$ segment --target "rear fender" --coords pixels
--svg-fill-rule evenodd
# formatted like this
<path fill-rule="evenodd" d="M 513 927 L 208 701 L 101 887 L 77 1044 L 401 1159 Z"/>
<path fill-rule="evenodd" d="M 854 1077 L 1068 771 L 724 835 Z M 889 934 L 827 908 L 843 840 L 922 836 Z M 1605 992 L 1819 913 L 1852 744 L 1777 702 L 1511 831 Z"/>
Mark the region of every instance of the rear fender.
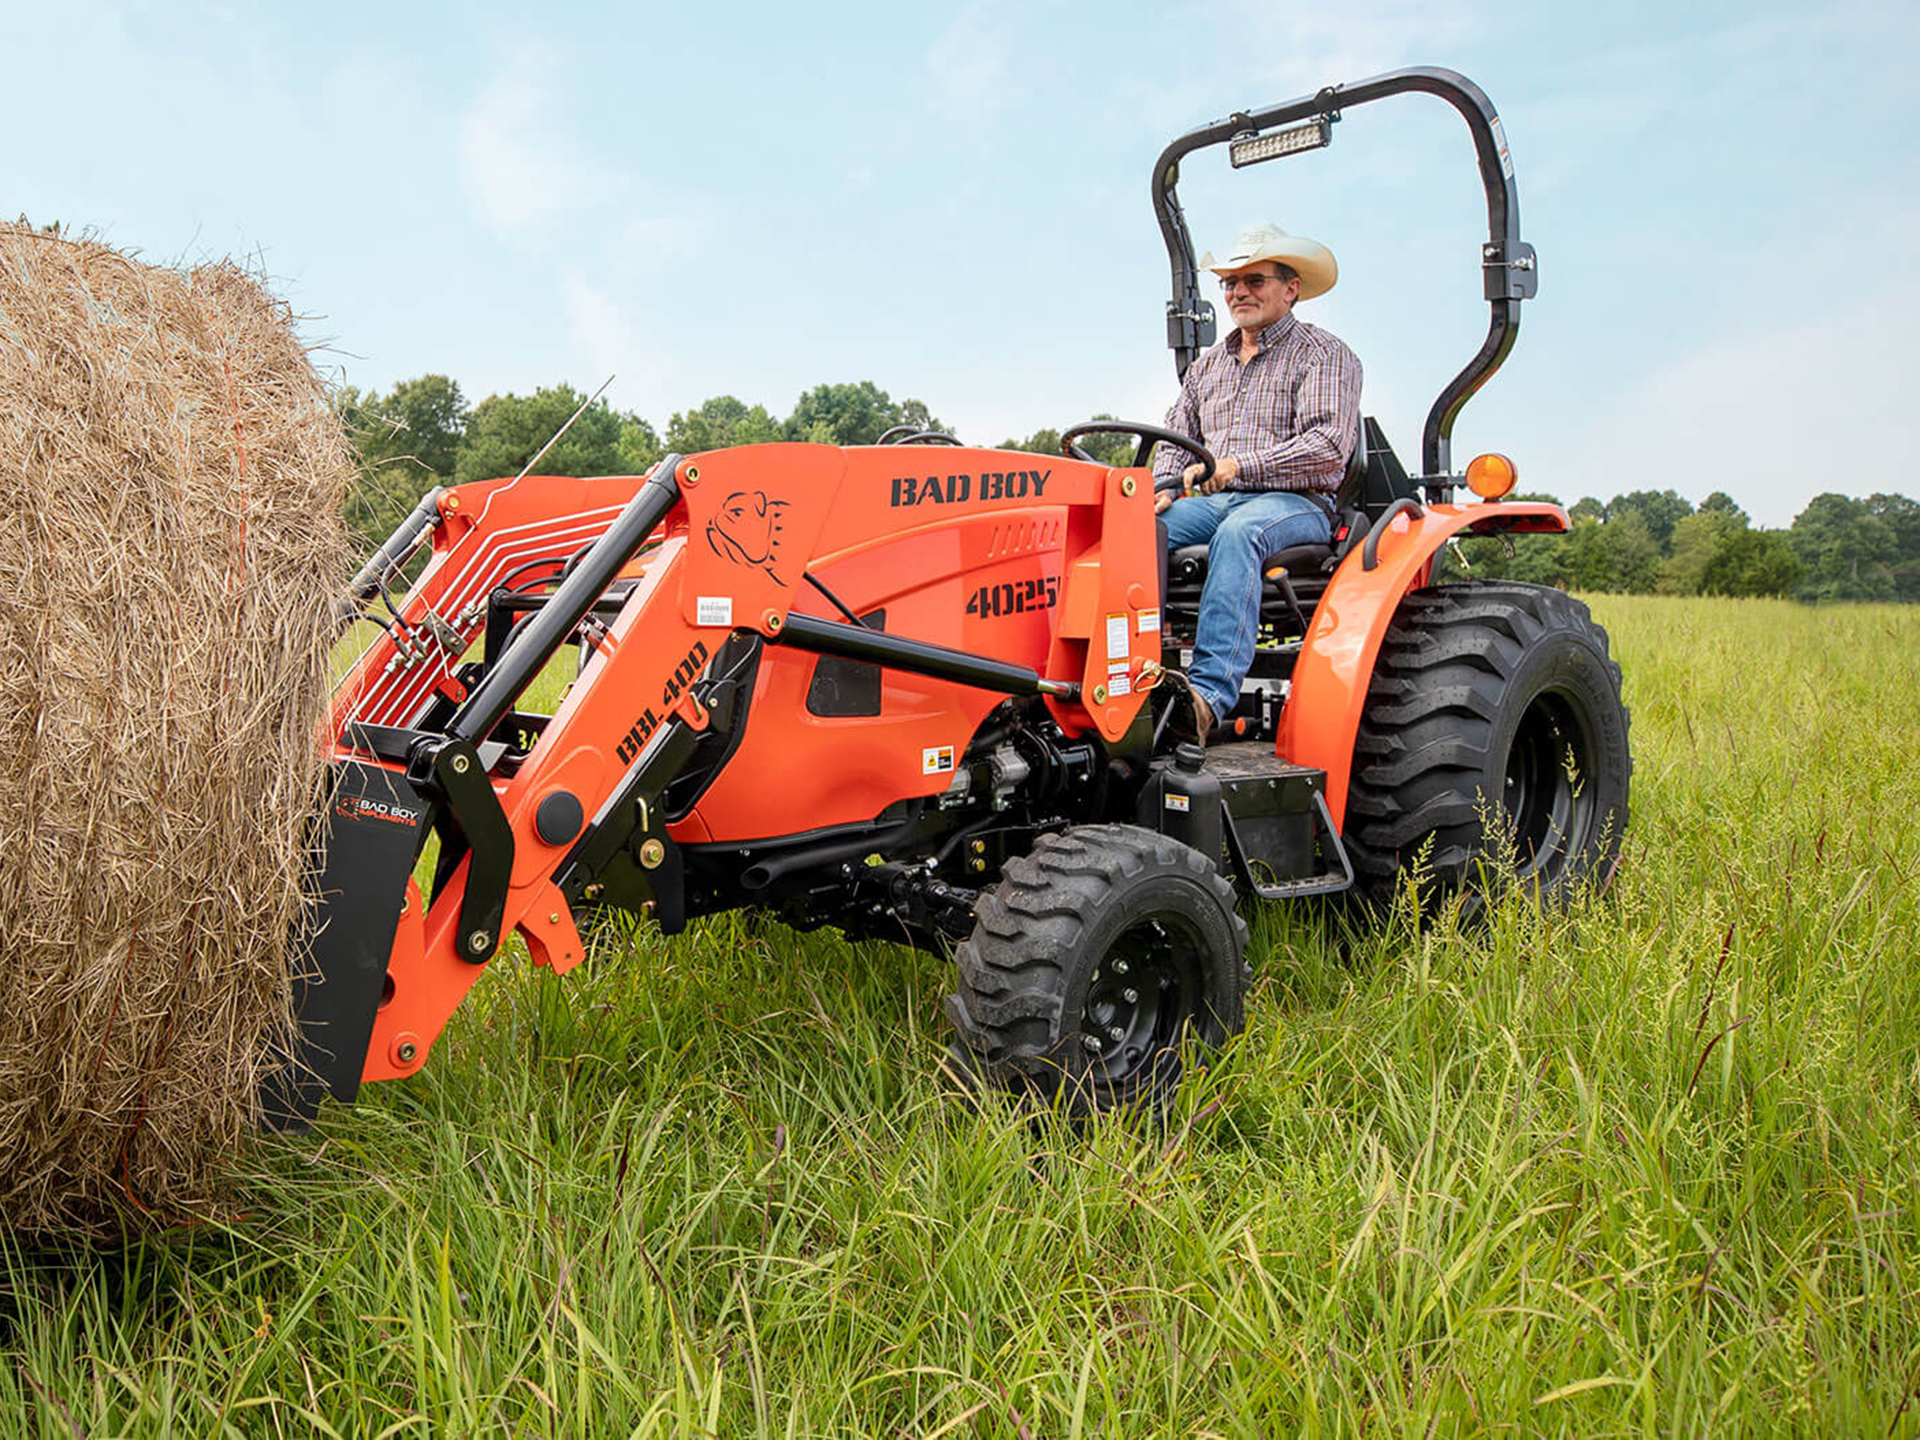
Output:
<path fill-rule="evenodd" d="M 1344 810 L 1357 731 L 1378 652 L 1403 596 L 1429 580 L 1434 557 L 1444 543 L 1464 531 L 1475 535 L 1508 532 L 1557 533 L 1569 529 L 1567 513 L 1558 505 L 1530 502 L 1471 505 L 1428 504 L 1417 518 L 1406 511 L 1394 517 L 1377 535 L 1370 535 L 1376 565 L 1365 569 L 1365 547 L 1355 546 L 1342 562 L 1318 605 L 1295 667 L 1276 742 L 1276 753 L 1286 760 L 1325 771 L 1327 803 L 1336 824 L 1344 828 Z"/>

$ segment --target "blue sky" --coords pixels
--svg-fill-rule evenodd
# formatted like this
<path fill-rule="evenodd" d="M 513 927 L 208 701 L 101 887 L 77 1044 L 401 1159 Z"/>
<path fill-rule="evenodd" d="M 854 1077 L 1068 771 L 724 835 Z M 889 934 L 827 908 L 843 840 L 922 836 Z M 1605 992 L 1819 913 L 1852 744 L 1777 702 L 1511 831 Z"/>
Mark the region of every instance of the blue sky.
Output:
<path fill-rule="evenodd" d="M 369 388 L 432 370 L 453 374 L 471 398 L 565 380 L 587 390 L 617 372 L 610 399 L 655 421 L 723 392 L 784 412 L 814 382 L 863 378 L 924 400 L 968 441 L 987 443 L 1105 411 L 1158 420 L 1175 388 L 1163 331 L 1168 267 L 1148 201 L 1149 169 L 1166 141 L 1197 124 L 1404 64 L 1449 64 L 1479 81 L 1500 108 L 1517 164 L 1524 234 L 1541 252 L 1541 286 L 1507 367 L 1465 410 L 1455 432 L 1456 462 L 1488 447 L 1514 454 L 1526 486 L 1573 497 L 1670 486 L 1695 499 L 1724 488 L 1764 524 L 1783 525 L 1820 490 L 1920 492 L 1908 469 L 1920 392 L 1920 6 L 1351 4 L 1303 13 L 1267 3 L 810 5 L 380 6 L 8 5 L 9 142 L 0 149 L 0 210 L 81 226 L 156 261 L 246 257 L 294 304 L 337 378 Z M 1325 241 L 1341 260 L 1341 286 L 1300 313 L 1349 340 L 1367 367 L 1365 403 L 1412 466 L 1427 404 L 1485 332 L 1476 265 L 1485 216 L 1464 125 L 1437 100 L 1409 96 L 1351 112 L 1328 150 L 1240 172 L 1196 156 L 1181 185 L 1200 250 L 1261 218 Z"/>

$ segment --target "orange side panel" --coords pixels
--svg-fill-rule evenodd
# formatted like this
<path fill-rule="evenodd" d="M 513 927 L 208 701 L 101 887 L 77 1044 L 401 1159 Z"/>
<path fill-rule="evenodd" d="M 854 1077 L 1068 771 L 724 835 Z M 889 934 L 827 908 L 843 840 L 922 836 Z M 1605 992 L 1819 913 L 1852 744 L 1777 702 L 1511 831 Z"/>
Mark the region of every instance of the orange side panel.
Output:
<path fill-rule="evenodd" d="M 1085 681 L 1085 705 L 1055 705 L 1055 714 L 1076 733 L 1093 721 L 1110 740 L 1125 732 L 1141 702 L 1137 679 L 1158 654 L 1157 612 L 1149 611 L 1155 572 L 1151 502 L 1143 472 L 1133 472 L 1133 495 L 1123 493 L 1123 473 L 1066 459 L 940 447 L 828 450 L 807 446 L 758 446 L 698 457 L 699 478 L 689 493 L 688 564 L 681 597 L 683 616 L 722 615 L 772 636 L 789 611 L 843 621 L 833 604 L 799 578 L 807 569 L 858 616 L 885 610 L 885 632 L 1034 668 L 1048 678 Z M 1005 697 L 997 692 L 884 669 L 878 716 L 822 716 L 808 711 L 806 697 L 820 657 L 771 645 L 765 652 L 742 745 L 693 813 L 672 830 L 678 840 L 745 841 L 870 820 L 895 800 L 942 794 L 978 725 Z"/>
<path fill-rule="evenodd" d="M 1483 534 L 1502 530 L 1563 531 L 1569 527 L 1565 511 L 1555 505 L 1527 502 L 1492 505 L 1428 505 L 1421 519 L 1398 515 L 1378 540 L 1376 569 L 1362 569 L 1362 547 L 1356 547 L 1340 565 L 1320 602 L 1295 667 L 1276 742 L 1276 753 L 1286 760 L 1326 771 L 1326 799 L 1336 824 L 1342 826 L 1357 730 L 1378 651 L 1403 596 L 1427 579 L 1433 557 L 1445 541 L 1466 528 Z"/>

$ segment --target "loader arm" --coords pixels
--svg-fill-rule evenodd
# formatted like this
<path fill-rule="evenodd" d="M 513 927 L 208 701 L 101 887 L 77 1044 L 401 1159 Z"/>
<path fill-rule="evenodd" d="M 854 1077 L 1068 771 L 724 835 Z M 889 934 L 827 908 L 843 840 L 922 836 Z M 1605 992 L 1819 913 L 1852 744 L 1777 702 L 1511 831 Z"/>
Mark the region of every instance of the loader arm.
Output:
<path fill-rule="evenodd" d="M 306 1075 L 281 1109 L 310 1116 L 322 1093 L 350 1099 L 359 1083 L 417 1072 L 452 1012 L 513 932 L 536 962 L 563 972 L 582 960 L 581 914 L 601 904 L 652 916 L 670 933 L 686 922 L 685 844 L 726 838 L 729 825 L 780 837 L 797 826 L 770 796 L 782 752 L 777 715 L 754 725 L 758 749 L 736 754 L 751 713 L 823 658 L 884 668 L 900 734 L 863 741 L 847 816 L 821 814 L 843 800 L 831 784 L 806 806 L 820 823 L 878 820 L 890 805 L 932 801 L 954 784 L 954 757 L 990 710 L 1009 696 L 1040 697 L 1062 731 L 1116 741 L 1132 727 L 1159 659 L 1151 485 L 1143 473 L 1066 460 L 963 450 L 780 444 L 666 459 L 647 477 L 532 477 L 447 490 L 418 536 L 434 546 L 426 568 L 338 690 L 331 713 L 336 797 L 314 929 L 315 972 L 300 1000 Z M 583 644 L 583 666 L 551 717 L 519 710 L 522 695 L 566 643 Z M 857 618 L 889 594 L 914 631 L 871 629 Z M 437 868 L 424 891 L 411 877 L 430 833 L 440 839 Z M 853 735 L 826 720 L 809 742 L 846 755 Z M 751 772 L 699 814 L 690 803 L 736 769 Z M 1015 577 L 969 594 L 975 575 Z M 397 571 L 404 545 L 381 552 Z"/>

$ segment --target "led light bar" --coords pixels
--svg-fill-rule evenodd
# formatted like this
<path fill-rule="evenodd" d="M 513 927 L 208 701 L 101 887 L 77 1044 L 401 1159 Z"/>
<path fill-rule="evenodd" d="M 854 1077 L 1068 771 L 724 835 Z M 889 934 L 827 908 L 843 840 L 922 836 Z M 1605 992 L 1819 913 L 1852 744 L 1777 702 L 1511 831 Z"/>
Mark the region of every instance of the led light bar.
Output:
<path fill-rule="evenodd" d="M 1328 117 L 1322 116 L 1305 124 L 1266 134 L 1251 135 L 1229 141 L 1229 155 L 1231 166 L 1237 168 L 1330 145 L 1331 123 Z"/>

